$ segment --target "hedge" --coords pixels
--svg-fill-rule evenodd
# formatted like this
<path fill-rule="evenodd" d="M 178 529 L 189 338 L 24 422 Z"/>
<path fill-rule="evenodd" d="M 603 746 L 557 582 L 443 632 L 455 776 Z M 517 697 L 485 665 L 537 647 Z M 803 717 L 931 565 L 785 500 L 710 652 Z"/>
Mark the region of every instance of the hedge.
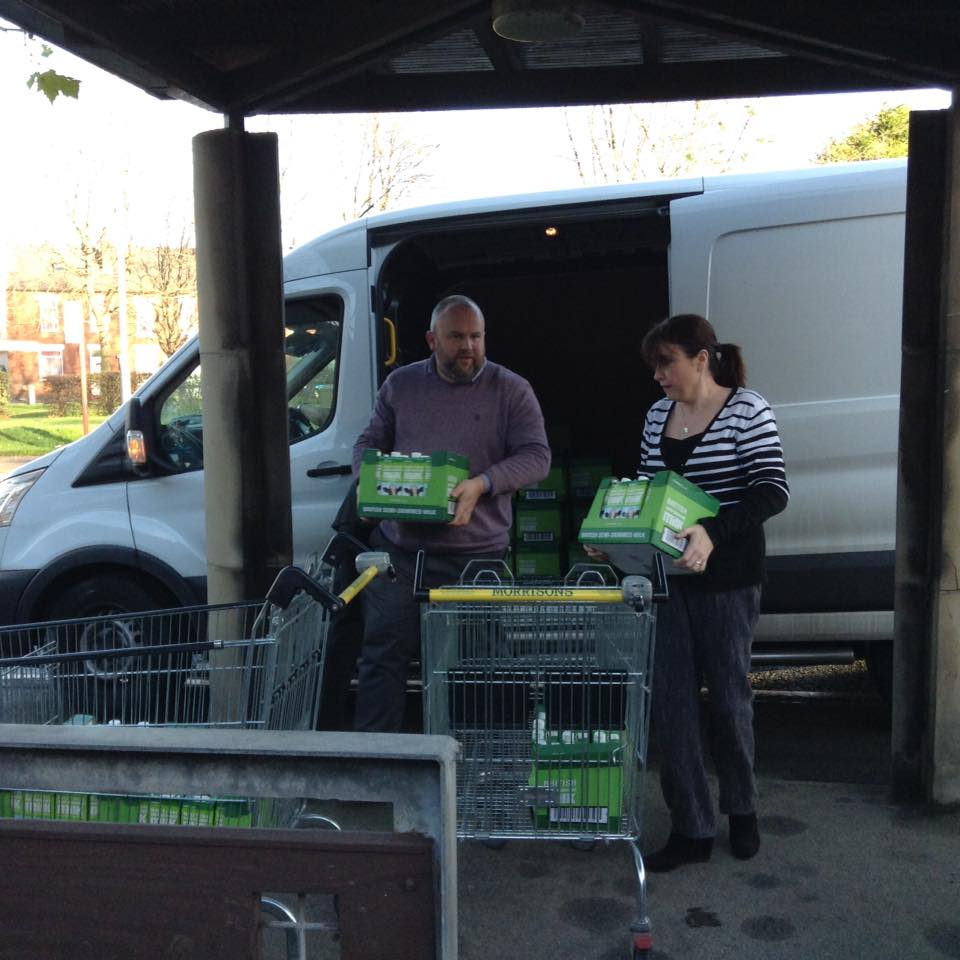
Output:
<path fill-rule="evenodd" d="M 114 412 L 121 404 L 121 385 L 119 372 L 90 373 L 87 378 L 87 398 L 89 408 L 100 414 L 108 415 Z M 44 377 L 47 395 L 46 399 L 54 416 L 63 416 L 76 415 L 80 409 L 80 377 L 76 375 L 62 375 Z M 136 390 L 151 374 L 134 372 L 131 376 L 131 389 Z"/>

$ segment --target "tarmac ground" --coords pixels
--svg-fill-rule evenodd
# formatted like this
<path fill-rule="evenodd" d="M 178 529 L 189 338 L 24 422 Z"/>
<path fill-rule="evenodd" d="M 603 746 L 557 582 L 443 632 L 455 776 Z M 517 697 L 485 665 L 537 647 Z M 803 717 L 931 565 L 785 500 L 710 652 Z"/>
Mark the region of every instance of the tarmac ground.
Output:
<path fill-rule="evenodd" d="M 816 957 L 820 960 L 862 958 L 960 959 L 960 814 L 902 808 L 890 803 L 885 786 L 762 778 L 761 851 L 746 863 L 732 858 L 722 829 L 711 861 L 648 877 L 646 909 L 654 933 L 651 960 L 702 960 Z M 463 842 L 459 849 L 460 957 L 464 960 L 485 958 L 615 960 L 630 957 L 630 925 L 635 913 L 638 886 L 628 843 L 613 842 L 583 851 L 565 843 L 509 842 L 500 850 Z M 670 830 L 654 778 L 649 777 L 645 847 L 654 848 Z"/>
<path fill-rule="evenodd" d="M 35 457 L 0 457 L 0 479 L 20 465 L 30 462 Z"/>
<path fill-rule="evenodd" d="M 879 698 L 866 697 L 845 702 L 812 701 L 757 703 L 760 851 L 752 861 L 737 861 L 730 853 L 723 817 L 711 861 L 647 878 L 646 911 L 654 931 L 650 960 L 740 960 L 815 957 L 819 960 L 866 958 L 960 960 L 960 810 L 934 810 L 893 804 L 888 789 L 889 714 Z M 503 958 L 522 960 L 622 960 L 631 956 L 629 926 L 635 915 L 638 884 L 628 840 L 580 849 L 566 842 L 511 841 L 497 850 L 472 841 L 459 844 L 460 957 L 464 960 Z M 670 831 L 654 768 L 645 775 L 641 850 L 658 849 Z"/>

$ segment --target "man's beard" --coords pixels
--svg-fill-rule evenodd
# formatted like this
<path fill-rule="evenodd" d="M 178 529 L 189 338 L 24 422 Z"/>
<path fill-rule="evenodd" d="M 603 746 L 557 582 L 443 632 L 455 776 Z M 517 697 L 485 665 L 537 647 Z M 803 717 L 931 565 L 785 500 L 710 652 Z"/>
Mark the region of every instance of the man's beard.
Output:
<path fill-rule="evenodd" d="M 469 371 L 466 371 L 458 365 L 459 358 L 441 364 L 441 368 L 449 380 L 464 383 L 469 382 L 475 377 L 480 365 L 477 359 L 470 357 L 471 365 Z"/>

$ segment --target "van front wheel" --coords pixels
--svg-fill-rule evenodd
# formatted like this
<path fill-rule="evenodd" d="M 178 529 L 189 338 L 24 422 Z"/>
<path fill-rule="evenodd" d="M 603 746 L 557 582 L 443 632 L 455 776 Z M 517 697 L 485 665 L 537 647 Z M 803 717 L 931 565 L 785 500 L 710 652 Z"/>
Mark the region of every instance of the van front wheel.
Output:
<path fill-rule="evenodd" d="M 141 658 L 134 656 L 95 656 L 105 650 L 134 649 L 146 642 L 158 642 L 156 636 L 144 637 L 146 620 L 137 613 L 165 606 L 159 594 L 131 578 L 96 576 L 72 584 L 59 593 L 48 607 L 47 641 L 54 643 L 59 652 L 91 654 L 83 659 L 68 661 L 59 671 L 63 699 L 69 715 L 91 716 L 97 722 L 116 720 L 125 723 L 151 720 L 157 722 L 156 705 L 168 678 L 154 670 L 154 677 L 149 675 Z"/>

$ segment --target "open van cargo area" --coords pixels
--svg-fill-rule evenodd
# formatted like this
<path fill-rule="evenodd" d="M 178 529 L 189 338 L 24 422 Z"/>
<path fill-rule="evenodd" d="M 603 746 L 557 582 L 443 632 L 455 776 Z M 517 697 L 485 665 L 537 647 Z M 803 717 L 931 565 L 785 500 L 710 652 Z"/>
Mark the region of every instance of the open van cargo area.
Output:
<path fill-rule="evenodd" d="M 433 305 L 443 296 L 455 292 L 474 298 L 484 311 L 487 328 L 487 355 L 528 379 L 540 400 L 555 456 L 608 456 L 617 475 L 631 475 L 637 470 L 643 414 L 660 393 L 640 355 L 645 330 L 668 315 L 667 253 L 670 223 L 657 206 L 641 206 L 626 219 L 596 212 L 592 218 L 563 219 L 546 212 L 530 216 L 529 222 L 515 225 L 444 223 L 443 228 L 404 241 L 391 252 L 385 266 L 381 288 L 387 315 L 397 323 L 401 363 L 423 358 L 429 353 L 424 337 Z M 548 226 L 556 229 L 555 237 L 545 234 Z"/>

